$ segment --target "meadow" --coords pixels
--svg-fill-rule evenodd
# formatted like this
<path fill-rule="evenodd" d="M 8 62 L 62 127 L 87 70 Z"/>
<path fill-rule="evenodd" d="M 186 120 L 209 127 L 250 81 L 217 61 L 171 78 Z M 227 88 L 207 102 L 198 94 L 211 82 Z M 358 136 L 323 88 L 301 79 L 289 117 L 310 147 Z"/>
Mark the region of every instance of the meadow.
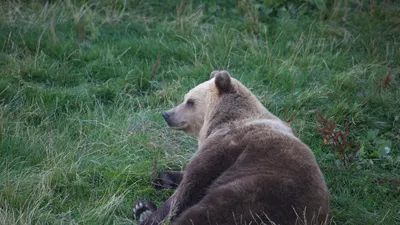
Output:
<path fill-rule="evenodd" d="M 184 93 L 208 78 L 213 69 L 225 69 L 251 89 L 270 111 L 292 124 L 298 135 L 313 151 L 324 175 L 330 192 L 330 224 L 400 224 L 400 2 L 387 0 L 277 1 L 277 5 L 268 5 L 266 1 L 193 1 L 117 0 L 18 1 L 4 0 L 0 4 L 0 224 L 137 224 L 131 217 L 131 208 L 138 198 L 162 203 L 172 191 L 155 191 L 150 184 L 153 170 L 182 169 L 196 149 L 196 139 L 168 128 L 160 114 L 182 101 Z"/>

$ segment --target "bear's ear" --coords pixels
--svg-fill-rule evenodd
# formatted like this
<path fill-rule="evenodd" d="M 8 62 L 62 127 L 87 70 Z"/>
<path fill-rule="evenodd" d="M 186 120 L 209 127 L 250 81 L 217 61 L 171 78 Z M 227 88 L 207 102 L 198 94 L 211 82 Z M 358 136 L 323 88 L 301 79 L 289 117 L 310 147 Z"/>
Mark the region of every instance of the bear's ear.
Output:
<path fill-rule="evenodd" d="M 220 92 L 228 92 L 232 90 L 231 76 L 230 75 L 227 71 L 223 70 L 219 71 L 213 71 L 210 76 L 210 78 L 215 78 L 215 83 Z"/>

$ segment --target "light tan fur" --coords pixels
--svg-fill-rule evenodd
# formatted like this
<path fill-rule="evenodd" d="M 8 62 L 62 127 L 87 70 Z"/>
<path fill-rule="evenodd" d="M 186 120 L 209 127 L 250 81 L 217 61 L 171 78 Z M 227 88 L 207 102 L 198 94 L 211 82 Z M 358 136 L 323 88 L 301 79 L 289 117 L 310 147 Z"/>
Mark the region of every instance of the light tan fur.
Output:
<path fill-rule="evenodd" d="M 208 129 L 208 121 L 214 110 L 219 108 L 218 101 L 218 97 L 219 91 L 215 84 L 215 78 L 211 78 L 211 79 L 198 85 L 187 93 L 184 97 L 184 102 L 167 112 L 168 113 L 174 115 L 176 120 L 175 124 L 180 124 L 180 126 L 171 126 L 173 129 L 185 131 L 187 134 L 198 137 L 199 145 L 205 140 L 205 133 Z M 294 135 L 291 127 L 286 123 L 282 121 L 267 110 L 251 92 L 242 84 L 234 78 L 231 78 L 233 86 L 247 96 L 253 107 L 251 111 L 246 111 L 247 119 L 239 122 L 243 125 L 263 124 L 277 130 Z M 191 110 L 185 106 L 188 100 L 193 100 L 195 103 L 195 109 Z"/>

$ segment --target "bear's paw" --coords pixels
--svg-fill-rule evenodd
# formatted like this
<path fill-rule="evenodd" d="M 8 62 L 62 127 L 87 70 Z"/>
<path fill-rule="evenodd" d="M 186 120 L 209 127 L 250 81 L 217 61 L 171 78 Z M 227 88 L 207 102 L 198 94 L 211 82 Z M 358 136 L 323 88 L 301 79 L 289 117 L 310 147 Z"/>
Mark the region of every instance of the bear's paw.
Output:
<path fill-rule="evenodd" d="M 144 221 L 151 213 L 157 210 L 157 207 L 152 203 L 148 201 L 137 201 L 134 206 L 132 211 L 132 215 L 134 219 L 138 220 L 140 222 Z"/>

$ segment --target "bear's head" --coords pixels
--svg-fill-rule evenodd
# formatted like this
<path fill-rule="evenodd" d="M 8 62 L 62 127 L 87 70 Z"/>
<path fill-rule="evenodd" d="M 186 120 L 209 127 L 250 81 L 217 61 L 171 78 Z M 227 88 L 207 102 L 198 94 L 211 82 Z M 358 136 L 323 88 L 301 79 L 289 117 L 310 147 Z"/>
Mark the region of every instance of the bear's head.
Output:
<path fill-rule="evenodd" d="M 231 77 L 226 70 L 212 72 L 209 80 L 199 85 L 192 89 L 185 95 L 183 103 L 167 111 L 162 114 L 166 122 L 171 128 L 184 131 L 190 135 L 199 136 L 202 129 L 213 129 L 223 123 L 228 123 L 236 120 L 240 120 L 275 117 L 269 113 L 249 90 L 237 80 Z"/>

